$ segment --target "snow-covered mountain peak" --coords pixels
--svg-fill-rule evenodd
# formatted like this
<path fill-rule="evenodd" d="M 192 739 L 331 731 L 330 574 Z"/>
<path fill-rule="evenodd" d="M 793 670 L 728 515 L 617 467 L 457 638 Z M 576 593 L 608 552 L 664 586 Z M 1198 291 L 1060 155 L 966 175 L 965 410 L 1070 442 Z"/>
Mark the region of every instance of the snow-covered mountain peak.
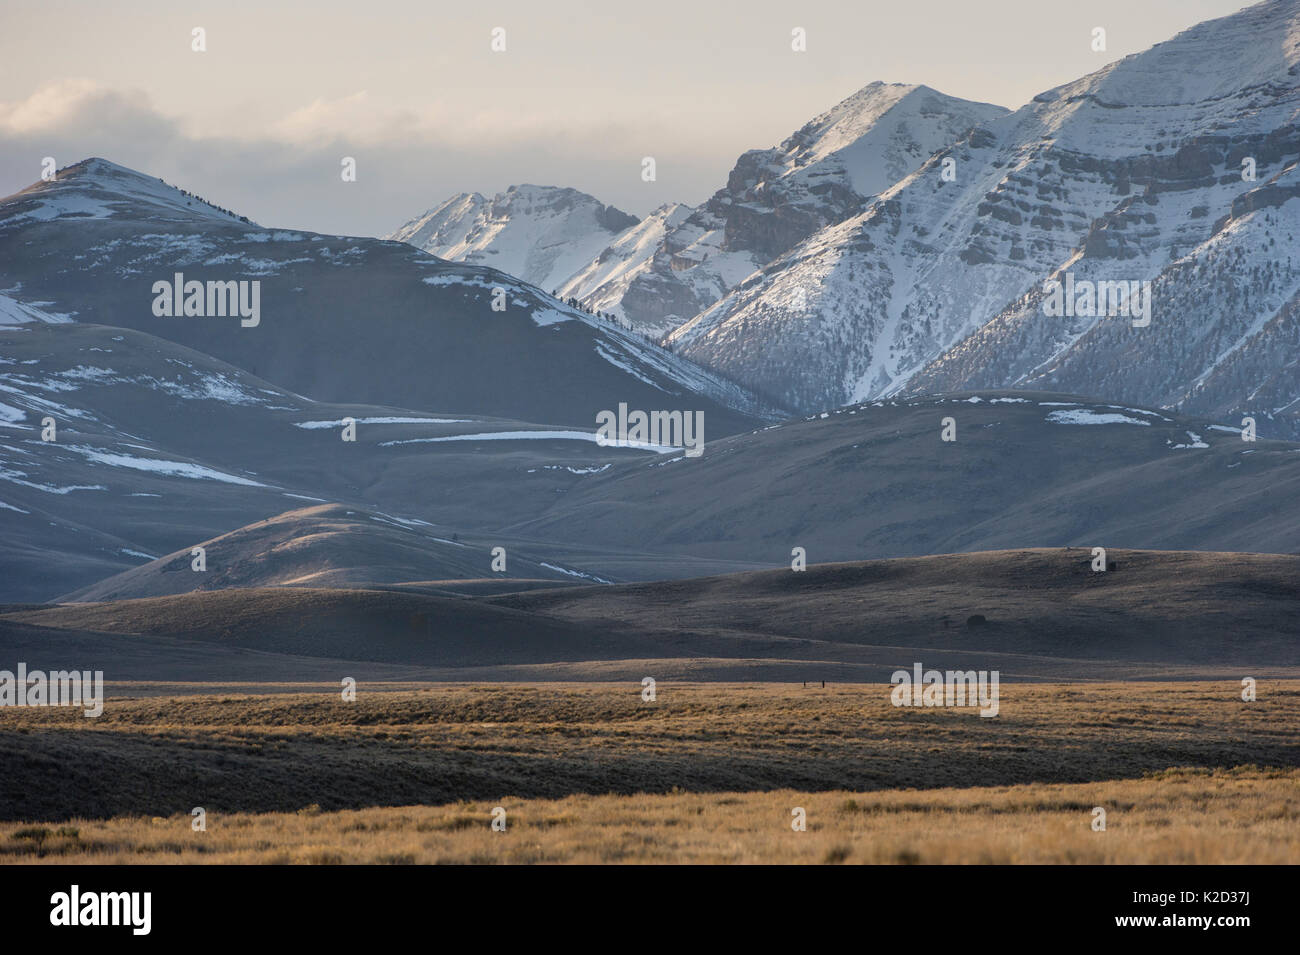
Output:
<path fill-rule="evenodd" d="M 864 197 L 880 193 L 936 151 L 950 144 L 966 129 L 989 122 L 1009 112 L 1003 107 L 966 101 L 942 94 L 926 86 L 875 82 L 864 87 L 800 129 L 779 147 L 788 174 L 828 160 L 839 160 L 856 193 Z"/>
<path fill-rule="evenodd" d="M 1092 93 L 1104 101 L 1135 106 L 1185 106 L 1212 101 L 1260 86 L 1300 87 L 1300 3 L 1295 0 L 1267 0 L 1228 16 L 1202 22 L 1143 52 L 1126 57 L 1107 70 L 1078 82 L 1090 86 Z"/>
<path fill-rule="evenodd" d="M 1178 146 L 1185 137 L 1211 135 L 1230 128 L 1236 136 L 1249 131 L 1274 129 L 1300 119 L 1300 0 L 1268 0 L 1229 16 L 1200 23 L 1166 41 L 1035 97 L 1031 103 L 994 127 L 1026 140 L 1031 132 L 1059 147 L 1111 157 L 1161 152 Z"/>
<path fill-rule="evenodd" d="M 803 174 L 808 178 L 840 177 L 862 199 L 880 193 L 974 126 L 986 124 L 1008 113 L 1004 107 L 954 98 L 924 86 L 875 82 L 859 90 L 803 126 L 774 150 L 751 152 L 764 158 L 766 165 L 782 179 Z M 762 188 L 763 176 L 754 185 Z M 815 173 L 804 172 L 816 167 Z"/>
<path fill-rule="evenodd" d="M 923 86 L 874 82 L 841 101 L 773 148 L 747 151 L 739 158 L 723 187 L 700 209 L 677 203 L 662 206 L 640 222 L 576 190 L 529 185 L 514 186 L 489 200 L 473 193 L 454 197 L 388 236 L 450 260 L 494 266 L 614 318 L 646 336 L 660 338 L 712 305 L 761 267 L 821 228 L 860 213 L 871 197 L 885 190 L 972 127 L 992 121 L 1008 112 L 1001 107 L 964 101 Z"/>
<path fill-rule="evenodd" d="M 1300 0 L 1274 0 L 1190 29 L 1164 43 L 1036 97 L 1018 111 L 975 126 L 941 147 L 848 218 L 825 224 L 762 266 L 762 281 L 748 281 L 673 333 L 672 346 L 687 356 L 800 410 L 816 410 L 881 394 L 987 387 L 1067 387 L 1127 400 L 1236 415 L 1293 416 L 1300 402 L 1294 376 L 1297 266 L 1289 252 L 1300 232 L 1300 191 L 1285 172 L 1300 160 Z M 1085 282 L 1151 283 L 1152 326 L 1142 329 L 1090 313 L 1063 320 L 1040 307 L 1044 282 L 1068 273 Z M 761 242 L 805 207 L 778 150 L 749 163 L 754 174 L 742 193 L 733 192 L 727 235 L 748 217 L 756 221 L 750 233 Z M 853 145 L 826 154 L 814 168 L 831 173 L 847 151 L 872 140 L 911 105 L 912 92 L 898 98 Z M 786 142 L 786 153 L 811 155 L 832 129 L 853 127 L 832 112 Z M 868 89 L 861 98 L 862 115 L 899 90 Z M 783 189 L 786 203 L 759 218 L 772 194 Z"/>
<path fill-rule="evenodd" d="M 392 232 L 387 238 L 406 242 L 444 259 L 494 267 L 551 291 L 560 288 L 578 271 L 589 265 L 617 234 L 637 224 L 638 219 L 573 188 L 519 184 L 489 199 L 474 192 L 456 195 Z"/>
<path fill-rule="evenodd" d="M 128 218 L 179 221 L 196 218 L 258 228 L 256 223 L 163 181 L 98 157 L 92 157 L 56 171 L 52 179 L 40 181 L 0 202 L 0 223 L 6 226 L 33 220 L 46 221 L 65 218 L 94 219 Z"/>

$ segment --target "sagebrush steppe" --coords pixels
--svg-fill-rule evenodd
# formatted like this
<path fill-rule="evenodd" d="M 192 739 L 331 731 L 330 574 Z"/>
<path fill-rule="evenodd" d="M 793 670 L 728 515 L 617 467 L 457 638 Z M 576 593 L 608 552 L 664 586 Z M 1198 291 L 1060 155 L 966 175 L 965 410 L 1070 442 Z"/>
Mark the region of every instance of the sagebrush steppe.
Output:
<path fill-rule="evenodd" d="M 231 687 L 169 695 L 112 695 L 98 720 L 57 708 L 0 709 L 0 762 L 10 768 L 0 783 L 0 843 L 5 861 L 449 861 L 1056 862 L 1296 861 L 1300 810 L 1300 681 L 1260 681 L 1255 702 L 1243 702 L 1239 682 L 1003 684 L 998 717 L 982 719 L 973 708 L 894 708 L 887 685 L 658 683 L 655 702 L 642 701 L 640 684 L 432 684 L 420 689 L 361 684 L 354 703 L 332 688 Z M 501 805 L 512 821 L 507 835 L 489 831 L 491 808 Z M 789 832 L 789 812 L 796 805 L 808 809 L 808 833 Z M 199 806 L 209 814 L 208 833 L 190 833 L 190 811 Z M 1089 828 L 1095 805 L 1111 813 L 1105 835 Z"/>

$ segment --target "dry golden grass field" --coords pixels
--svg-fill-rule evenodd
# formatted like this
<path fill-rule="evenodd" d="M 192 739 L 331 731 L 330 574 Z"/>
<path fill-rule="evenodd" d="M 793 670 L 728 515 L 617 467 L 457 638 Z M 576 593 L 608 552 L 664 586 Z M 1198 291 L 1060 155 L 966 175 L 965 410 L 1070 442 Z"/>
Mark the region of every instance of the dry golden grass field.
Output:
<path fill-rule="evenodd" d="M 493 801 L 326 812 L 313 805 L 293 813 L 212 815 L 204 832 L 193 831 L 189 813 L 160 817 L 134 816 L 51 825 L 0 824 L 0 856 L 7 862 L 120 864 L 215 863 L 322 864 L 666 863 L 1081 864 L 1287 864 L 1300 859 L 1300 770 L 1173 770 L 1139 779 L 1098 783 L 880 791 L 872 793 L 782 791 L 755 793 L 572 796 L 561 799 L 502 800 L 506 830 L 492 831 Z M 806 831 L 792 830 L 792 809 L 805 809 Z M 1106 809 L 1106 831 L 1092 829 L 1094 807 Z"/>
<path fill-rule="evenodd" d="M 642 702 L 637 684 L 440 685 L 387 691 L 362 685 L 353 704 L 330 688 L 301 693 L 235 692 L 163 696 L 110 696 L 102 717 L 92 721 L 57 708 L 0 710 L 0 825 L 0 858 L 7 862 L 932 862 L 1199 863 L 1300 862 L 1300 681 L 1260 681 L 1256 702 L 1242 702 L 1238 683 L 1002 684 L 1000 716 L 984 720 L 973 708 L 895 709 L 885 685 L 659 684 L 656 703 Z M 207 832 L 190 831 L 190 809 L 207 810 Z M 807 809 L 807 832 L 791 831 L 792 808 Z M 507 810 L 507 832 L 491 831 L 491 810 Z M 1097 805 L 1108 812 L 1106 832 L 1090 828 Z"/>

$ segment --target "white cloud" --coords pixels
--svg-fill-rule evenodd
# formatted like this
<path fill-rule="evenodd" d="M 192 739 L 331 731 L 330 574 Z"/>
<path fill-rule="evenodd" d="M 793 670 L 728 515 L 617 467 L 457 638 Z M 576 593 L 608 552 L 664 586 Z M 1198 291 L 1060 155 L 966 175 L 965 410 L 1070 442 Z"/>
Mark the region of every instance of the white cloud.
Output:
<path fill-rule="evenodd" d="M 639 116 L 636 124 L 608 123 L 592 117 L 533 113 L 526 118 L 464 97 L 434 98 L 417 109 L 387 107 L 365 89 L 332 98 L 319 97 L 268 121 L 204 115 L 167 115 L 143 91 L 111 89 L 91 79 L 73 78 L 45 85 L 23 98 L 0 103 L 0 196 L 20 190 L 39 179 L 41 158 L 52 155 L 60 167 L 98 155 L 177 184 L 266 225 L 362 235 L 384 234 L 450 195 L 462 191 L 496 192 L 518 182 L 572 186 L 634 213 L 644 213 L 668 200 L 700 201 L 723 181 L 732 157 L 672 156 L 668 121 Z M 640 180 L 640 161 L 648 142 L 662 145 L 660 183 L 646 184 Z M 343 185 L 337 172 L 343 155 L 355 156 L 359 170 L 357 182 Z"/>

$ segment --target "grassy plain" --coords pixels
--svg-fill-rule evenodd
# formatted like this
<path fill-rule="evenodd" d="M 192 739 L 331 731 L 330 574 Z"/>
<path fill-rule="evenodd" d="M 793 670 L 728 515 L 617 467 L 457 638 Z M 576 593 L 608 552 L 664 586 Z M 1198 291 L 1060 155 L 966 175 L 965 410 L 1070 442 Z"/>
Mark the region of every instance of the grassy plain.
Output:
<path fill-rule="evenodd" d="M 337 690 L 272 694 L 252 685 L 208 694 L 112 696 L 98 720 L 59 708 L 0 709 L 0 859 L 9 862 L 1296 862 L 1300 848 L 1300 681 L 1261 681 L 1256 702 L 1242 702 L 1239 684 L 1221 683 L 1002 684 L 1000 715 L 984 719 L 972 708 L 894 708 L 886 685 L 659 684 L 655 703 L 643 702 L 637 684 L 435 685 L 421 689 L 360 686 L 356 702 L 343 702 Z M 208 831 L 192 832 L 190 809 L 206 809 Z M 491 831 L 491 809 L 506 808 L 507 832 Z M 807 809 L 807 832 L 789 828 L 794 807 Z M 1093 810 L 1107 809 L 1107 831 L 1092 831 Z"/>

